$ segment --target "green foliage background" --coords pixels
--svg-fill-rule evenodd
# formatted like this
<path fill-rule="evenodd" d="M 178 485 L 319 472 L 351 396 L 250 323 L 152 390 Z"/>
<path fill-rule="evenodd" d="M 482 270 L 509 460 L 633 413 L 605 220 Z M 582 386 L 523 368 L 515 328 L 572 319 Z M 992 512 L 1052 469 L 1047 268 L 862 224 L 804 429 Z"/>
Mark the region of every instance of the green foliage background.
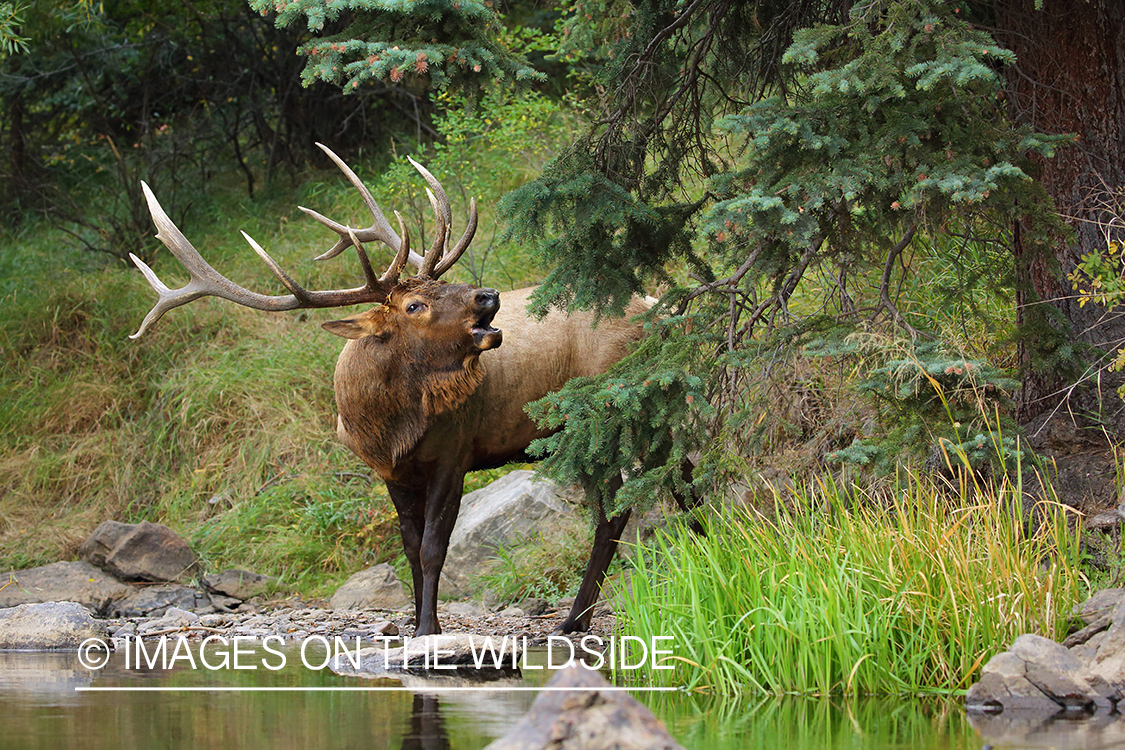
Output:
<path fill-rule="evenodd" d="M 398 554 L 391 511 L 358 462 L 336 444 L 329 374 L 338 346 L 314 325 L 332 313 L 272 317 L 205 302 L 174 312 L 142 343 L 125 342 L 149 303 L 143 284 L 117 261 L 136 250 L 168 278 L 178 274 L 156 242 L 137 185 L 144 177 L 217 267 L 246 286 L 268 292 L 277 285 L 234 238 L 245 227 L 308 286 L 346 286 L 344 268 L 300 265 L 326 241 L 292 209 L 299 202 L 356 224 L 360 203 L 337 175 L 327 174 L 314 142 L 323 140 L 354 163 L 384 206 L 401 209 L 424 238 L 429 205 L 404 155 L 418 156 L 446 183 L 461 221 L 470 196 L 484 207 L 478 238 L 452 277 L 507 288 L 540 282 L 533 315 L 555 305 L 618 314 L 635 294 L 654 295 L 647 339 L 610 373 L 576 381 L 530 408 L 536 419 L 560 432 L 537 443 L 543 472 L 602 497 L 605 486 L 625 482 L 608 511 L 650 507 L 676 492 L 726 498 L 733 481 L 784 486 L 796 475 L 837 471 L 838 461 L 892 474 L 898 461 L 924 460 L 935 445 L 1023 459 L 1005 440 L 1019 335 L 1042 367 L 1064 373 L 1083 353 L 1047 307 L 1033 307 L 1015 331 L 1016 277 L 1066 231 L 1034 174 L 1071 137 L 1037 132 L 1007 116 L 1004 86 L 1014 57 L 988 34 L 994 8 L 935 0 L 776 1 L 570 0 L 555 7 L 485 1 L 221 0 L 192 4 L 123 0 L 98 4 L 0 5 L 3 213 L 0 409 L 0 562 L 20 567 L 64 556 L 103 517 L 163 520 L 188 533 L 212 565 L 258 566 L 312 592 L 324 592 L 337 574 Z M 1012 256 L 1017 221 L 1025 257 Z"/>

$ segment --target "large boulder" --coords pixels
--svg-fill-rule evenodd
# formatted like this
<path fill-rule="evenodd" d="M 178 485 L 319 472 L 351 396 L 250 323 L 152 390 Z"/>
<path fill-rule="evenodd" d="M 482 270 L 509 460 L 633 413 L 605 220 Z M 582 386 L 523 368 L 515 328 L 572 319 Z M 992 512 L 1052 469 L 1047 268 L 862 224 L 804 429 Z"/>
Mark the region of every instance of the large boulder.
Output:
<path fill-rule="evenodd" d="M 585 534 L 585 523 L 567 500 L 564 491 L 552 482 L 536 479 L 534 471 L 517 470 L 463 497 L 442 570 L 441 593 L 457 596 L 473 593 L 473 579 L 488 570 L 498 547 L 511 546 L 536 535 Z"/>
<path fill-rule="evenodd" d="M 105 570 L 121 580 L 133 582 L 174 582 L 189 579 L 197 573 L 198 560 L 196 555 L 187 543 L 166 526 L 143 521 L 117 539 L 116 543 L 105 556 Z"/>
<path fill-rule="evenodd" d="M 97 567 L 104 569 L 107 557 L 120 540 L 135 529 L 137 525 L 110 520 L 107 520 L 100 524 L 87 538 L 80 547 L 78 552 L 79 558 Z"/>
<path fill-rule="evenodd" d="M 382 563 L 352 575 L 332 596 L 329 602 L 330 609 L 375 609 L 394 610 L 408 605 L 413 602 L 407 595 L 392 566 Z"/>
<path fill-rule="evenodd" d="M 47 650 L 74 649 L 90 638 L 108 639 L 108 633 L 105 623 L 94 619 L 87 608 L 74 602 L 48 602 L 42 603 L 23 604 L 10 608 L 0 609 L 0 650 Z"/>
<path fill-rule="evenodd" d="M 10 571 L 0 575 L 0 607 L 9 607 L 29 603 L 69 601 L 78 603 L 100 614 L 108 612 L 114 602 L 128 595 L 131 588 L 86 562 L 72 562 L 59 562 L 35 568 Z"/>
<path fill-rule="evenodd" d="M 624 692 L 610 692 L 599 689 L 610 686 L 599 673 L 576 663 L 560 670 L 547 685 L 555 690 L 541 692 L 525 716 L 503 737 L 488 745 L 486 750 L 683 750 L 651 712 L 642 704 Z M 579 688 L 573 691 L 558 690 L 558 688 Z"/>
<path fill-rule="evenodd" d="M 1060 712 L 1111 713 L 1125 695 L 1125 601 L 1111 602 L 1111 595 L 1100 595 L 1077 611 L 1092 624 L 1068 638 L 1065 645 L 1037 635 L 1025 634 L 1016 639 L 1009 650 L 996 655 L 984 666 L 980 680 L 970 688 L 966 696 L 966 708 L 971 712 L 1031 712 L 1046 716 Z"/>

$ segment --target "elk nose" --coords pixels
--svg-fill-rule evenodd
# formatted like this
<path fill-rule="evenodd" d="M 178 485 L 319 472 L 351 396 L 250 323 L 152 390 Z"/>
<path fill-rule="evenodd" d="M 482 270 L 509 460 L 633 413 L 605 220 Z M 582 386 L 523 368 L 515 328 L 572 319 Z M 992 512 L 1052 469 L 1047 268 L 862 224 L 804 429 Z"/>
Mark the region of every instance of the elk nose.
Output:
<path fill-rule="evenodd" d="M 499 309 L 499 293 L 494 289 L 489 288 L 476 291 L 474 300 L 475 306 L 482 312 L 493 312 Z"/>

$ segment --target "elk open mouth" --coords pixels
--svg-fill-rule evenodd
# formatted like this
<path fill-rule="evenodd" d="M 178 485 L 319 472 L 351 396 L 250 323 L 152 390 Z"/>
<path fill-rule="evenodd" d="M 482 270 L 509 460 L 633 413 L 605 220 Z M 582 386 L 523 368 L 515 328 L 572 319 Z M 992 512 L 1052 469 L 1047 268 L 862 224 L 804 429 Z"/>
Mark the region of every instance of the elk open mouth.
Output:
<path fill-rule="evenodd" d="M 472 325 L 470 331 L 476 346 L 482 351 L 498 347 L 502 341 L 502 331 L 491 325 L 497 310 L 490 310 L 481 315 Z"/>

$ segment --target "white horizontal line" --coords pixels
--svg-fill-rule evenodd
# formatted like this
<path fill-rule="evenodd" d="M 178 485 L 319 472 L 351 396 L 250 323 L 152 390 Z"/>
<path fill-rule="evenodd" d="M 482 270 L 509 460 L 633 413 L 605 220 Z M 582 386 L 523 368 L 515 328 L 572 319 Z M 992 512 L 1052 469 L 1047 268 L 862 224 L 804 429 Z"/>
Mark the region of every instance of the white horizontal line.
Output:
<path fill-rule="evenodd" d="M 161 686 L 76 686 L 75 692 L 413 692 L 430 693 L 453 692 L 552 692 L 559 691 L 584 692 L 674 692 L 682 689 L 678 687 L 563 687 L 499 686 L 495 687 L 479 686 L 420 686 L 416 687 L 396 686 L 270 686 L 248 687 L 226 686 L 189 686 L 183 687 Z"/>

